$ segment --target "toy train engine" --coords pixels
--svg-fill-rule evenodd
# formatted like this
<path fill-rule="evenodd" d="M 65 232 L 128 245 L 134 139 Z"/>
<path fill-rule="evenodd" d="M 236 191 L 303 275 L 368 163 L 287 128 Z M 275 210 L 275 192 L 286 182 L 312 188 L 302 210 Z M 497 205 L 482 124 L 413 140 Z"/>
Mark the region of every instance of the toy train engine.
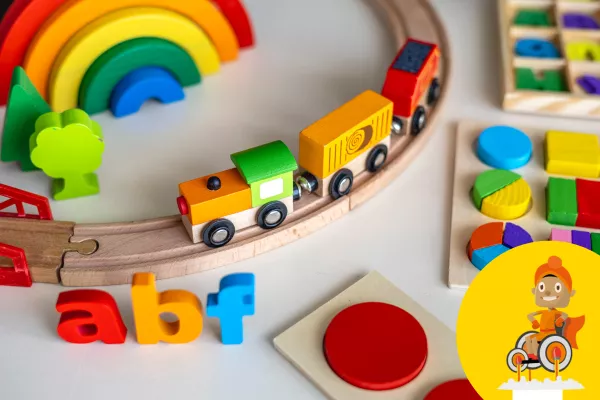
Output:
<path fill-rule="evenodd" d="M 231 155 L 235 168 L 179 184 L 180 197 L 176 200 L 185 227 L 194 243 L 204 242 L 207 246 L 215 248 L 223 246 L 230 242 L 236 231 L 255 225 L 265 229 L 272 229 L 281 225 L 289 213 L 293 213 L 293 204 L 294 194 L 297 190 L 293 176 L 294 171 L 298 168 L 295 158 L 286 145 L 280 140 Z"/>
<path fill-rule="evenodd" d="M 303 171 L 296 181 L 305 191 L 313 192 L 322 197 L 328 194 L 337 199 L 350 193 L 355 177 L 365 171 L 375 172 L 382 168 L 386 160 L 391 140 L 390 136 L 393 114 L 393 102 L 373 91 L 366 91 L 305 129 L 300 133 L 299 156 L 299 164 Z"/>
<path fill-rule="evenodd" d="M 437 77 L 440 57 L 440 51 L 437 45 L 412 39 L 408 39 L 389 68 L 382 91 L 382 95 L 394 102 L 394 116 L 392 128 L 394 133 L 398 135 L 405 135 L 408 131 L 412 135 L 417 135 L 427 126 L 427 108 L 434 105 L 441 93 L 441 84 Z"/>

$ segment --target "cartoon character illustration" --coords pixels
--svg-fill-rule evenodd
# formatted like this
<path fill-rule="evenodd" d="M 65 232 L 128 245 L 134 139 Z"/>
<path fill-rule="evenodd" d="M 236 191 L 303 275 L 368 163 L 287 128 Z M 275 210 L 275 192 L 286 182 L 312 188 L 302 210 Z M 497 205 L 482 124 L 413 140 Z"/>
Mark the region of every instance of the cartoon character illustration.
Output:
<path fill-rule="evenodd" d="M 529 331 L 520 336 L 516 343 L 515 348 L 509 352 L 507 359 L 508 367 L 515 373 L 520 368 L 522 372 L 526 369 L 537 369 L 541 367 L 551 372 L 557 372 L 566 369 L 572 360 L 572 349 L 578 349 L 576 336 L 583 326 L 585 321 L 585 316 L 573 318 L 563 311 L 558 310 L 568 307 L 572 298 L 576 293 L 570 273 L 562 264 L 560 257 L 551 256 L 546 263 L 537 268 L 535 275 L 535 285 L 532 291 L 536 305 L 546 309 L 533 312 L 527 316 L 532 325 L 533 331 Z"/>

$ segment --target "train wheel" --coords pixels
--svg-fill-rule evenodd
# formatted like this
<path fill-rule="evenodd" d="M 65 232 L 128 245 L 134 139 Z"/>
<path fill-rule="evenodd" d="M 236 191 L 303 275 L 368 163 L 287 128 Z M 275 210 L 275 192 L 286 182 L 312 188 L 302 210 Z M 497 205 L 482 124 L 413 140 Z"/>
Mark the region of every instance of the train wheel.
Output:
<path fill-rule="evenodd" d="M 368 171 L 373 173 L 376 172 L 382 168 L 387 158 L 388 150 L 388 146 L 381 144 L 376 146 L 371 151 L 366 162 L 366 167 Z"/>
<path fill-rule="evenodd" d="M 337 199 L 350 193 L 353 183 L 353 174 L 351 170 L 345 169 L 340 169 L 335 175 L 331 181 L 329 191 L 331 196 L 335 199 Z"/>
<path fill-rule="evenodd" d="M 400 117 L 394 116 L 392 121 L 391 130 L 392 133 L 399 136 L 403 135 L 404 131 L 404 122 Z"/>
<path fill-rule="evenodd" d="M 441 94 L 441 87 L 440 82 L 438 78 L 434 78 L 432 81 L 431 85 L 430 85 L 427 97 L 427 105 L 430 106 L 436 103 L 439 98 Z"/>
<path fill-rule="evenodd" d="M 233 224 L 228 220 L 224 219 L 220 219 L 209 223 L 204 229 L 202 233 L 203 242 L 208 246 L 212 248 L 216 248 L 221 247 L 225 245 L 230 242 L 233 237 L 235 233 L 235 228 Z"/>
<path fill-rule="evenodd" d="M 412 117 L 411 124 L 411 134 L 414 136 L 418 135 L 425 128 L 427 124 L 427 117 L 425 108 L 423 106 L 419 106 L 415 111 Z"/>
<path fill-rule="evenodd" d="M 261 228 L 266 229 L 273 229 L 277 227 L 283 223 L 287 216 L 288 211 L 286 205 L 280 201 L 277 201 L 266 204 L 259 210 L 257 217 L 257 223 Z"/>

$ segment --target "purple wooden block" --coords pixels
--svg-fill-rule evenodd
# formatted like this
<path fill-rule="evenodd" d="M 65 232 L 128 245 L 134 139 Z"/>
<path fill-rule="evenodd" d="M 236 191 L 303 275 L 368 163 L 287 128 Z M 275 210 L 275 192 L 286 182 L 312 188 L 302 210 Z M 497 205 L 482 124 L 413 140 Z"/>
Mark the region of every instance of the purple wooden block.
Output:
<path fill-rule="evenodd" d="M 503 243 L 507 248 L 512 248 L 528 243 L 533 242 L 531 235 L 521 227 L 515 224 L 508 222 L 505 226 L 503 238 Z"/>
<path fill-rule="evenodd" d="M 583 75 L 585 76 L 577 77 L 576 81 L 586 93 L 596 95 L 600 95 L 600 79 L 597 77 L 589 75 Z"/>
<path fill-rule="evenodd" d="M 588 249 L 591 250 L 591 236 L 590 232 L 579 231 L 573 230 L 572 233 L 572 243 Z"/>
<path fill-rule="evenodd" d="M 596 20 L 592 17 L 590 15 L 577 13 L 567 13 L 563 15 L 563 24 L 565 28 L 578 29 L 600 29 L 600 26 Z"/>

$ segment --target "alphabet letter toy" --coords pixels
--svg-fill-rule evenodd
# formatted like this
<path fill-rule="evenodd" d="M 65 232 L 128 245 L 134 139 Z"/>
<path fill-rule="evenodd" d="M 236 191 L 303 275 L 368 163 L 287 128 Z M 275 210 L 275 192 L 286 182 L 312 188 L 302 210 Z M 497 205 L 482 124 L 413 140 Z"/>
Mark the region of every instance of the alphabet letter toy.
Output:
<path fill-rule="evenodd" d="M 253 274 L 247 273 L 240 273 L 226 276 L 220 281 L 220 289 L 218 293 L 212 293 L 208 295 L 207 305 L 206 309 L 208 317 L 215 317 L 220 319 L 222 343 L 227 345 L 240 344 L 243 342 L 243 325 L 242 320 L 243 316 L 254 315 L 255 309 L 255 278 Z"/>

